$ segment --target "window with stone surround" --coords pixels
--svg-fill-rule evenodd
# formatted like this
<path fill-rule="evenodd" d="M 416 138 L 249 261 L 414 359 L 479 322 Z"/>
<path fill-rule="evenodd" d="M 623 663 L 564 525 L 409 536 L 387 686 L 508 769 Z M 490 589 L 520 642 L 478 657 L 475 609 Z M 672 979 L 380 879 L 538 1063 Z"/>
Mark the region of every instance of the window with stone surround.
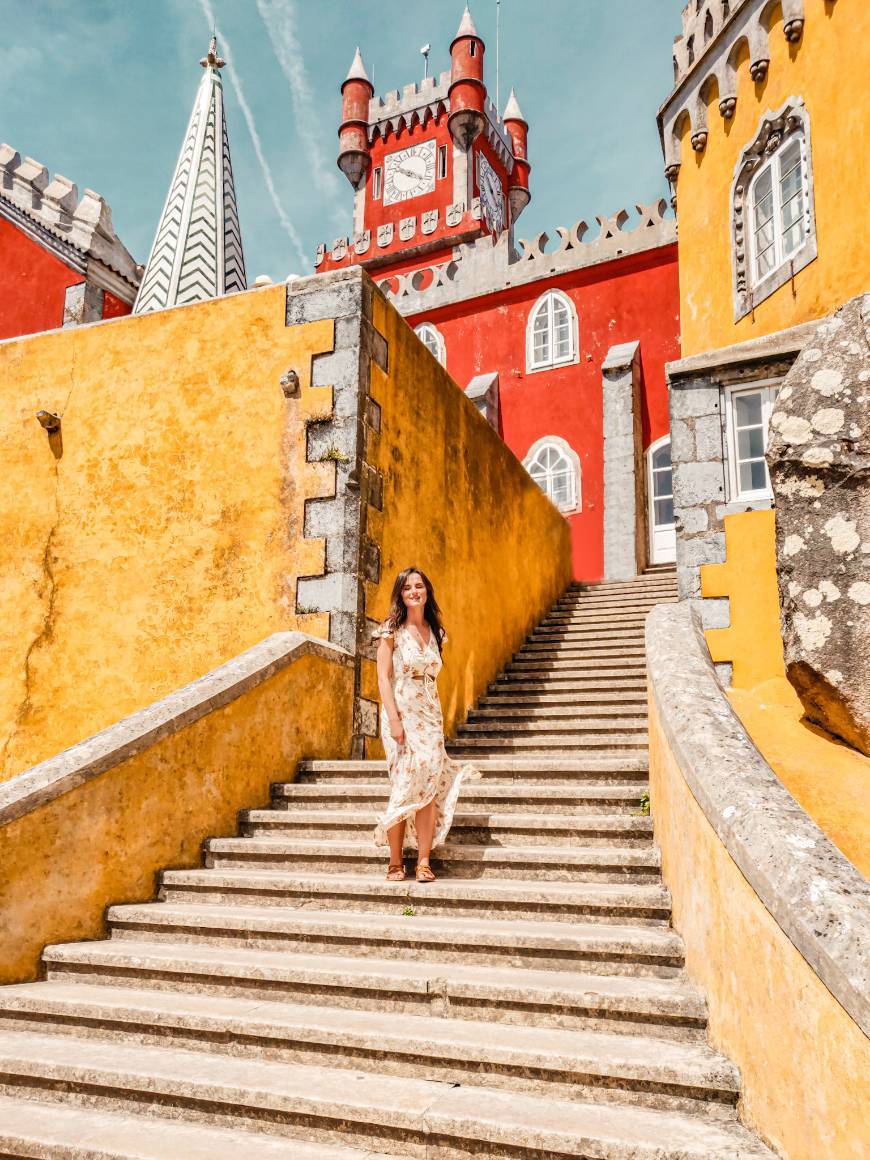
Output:
<path fill-rule="evenodd" d="M 582 509 L 580 458 L 565 440 L 557 436 L 546 436 L 536 442 L 529 450 L 523 462 L 531 477 L 559 509 L 565 514 L 578 512 Z"/>
<path fill-rule="evenodd" d="M 737 164 L 732 192 L 732 237 L 735 321 L 752 311 L 755 306 L 789 281 L 817 255 L 808 118 L 802 101 L 793 97 L 779 110 L 765 115 L 755 139 L 743 152 Z"/>
<path fill-rule="evenodd" d="M 734 500 L 773 498 L 765 457 L 768 440 L 770 418 L 779 389 L 779 381 L 767 381 L 750 387 L 730 388 L 725 392 L 728 457 L 729 499 Z"/>
<path fill-rule="evenodd" d="M 431 323 L 423 323 L 415 328 L 415 332 L 426 347 L 442 366 L 446 366 L 446 345 L 442 334 Z"/>
<path fill-rule="evenodd" d="M 572 301 L 560 291 L 550 290 L 541 297 L 531 311 L 527 329 L 527 372 L 535 371 L 568 364 L 577 361 L 577 320 Z"/>

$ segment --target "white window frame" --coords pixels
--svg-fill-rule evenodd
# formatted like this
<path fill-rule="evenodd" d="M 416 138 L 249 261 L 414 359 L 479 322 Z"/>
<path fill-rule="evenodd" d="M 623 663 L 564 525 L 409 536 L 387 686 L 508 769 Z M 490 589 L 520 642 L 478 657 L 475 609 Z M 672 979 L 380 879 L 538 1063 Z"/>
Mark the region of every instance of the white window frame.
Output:
<path fill-rule="evenodd" d="M 383 191 L 383 166 L 378 166 L 373 169 L 372 186 L 372 200 L 381 200 Z"/>
<path fill-rule="evenodd" d="M 794 134 L 780 145 L 753 177 L 748 192 L 748 231 L 750 246 L 750 283 L 754 292 L 770 278 L 775 277 L 785 263 L 790 262 L 806 242 L 808 231 L 805 209 L 806 201 L 806 155 L 802 134 Z M 782 157 L 797 144 L 798 156 L 800 193 L 802 205 L 800 217 L 802 234 L 800 243 L 786 254 L 784 250 L 784 240 L 782 190 Z M 773 241 L 774 258 L 772 268 L 761 276 L 757 269 L 758 251 L 755 224 L 755 205 L 760 183 L 769 173 L 771 182 Z"/>
<path fill-rule="evenodd" d="M 415 327 L 415 333 L 442 367 L 446 367 L 446 345 L 442 334 L 433 324 L 426 322 Z"/>
<path fill-rule="evenodd" d="M 815 221 L 812 155 L 809 120 L 803 99 L 792 95 L 779 109 L 763 114 L 755 137 L 742 151 L 735 166 L 731 189 L 731 237 L 734 322 L 738 321 L 795 276 L 819 255 Z M 780 167 L 783 154 L 796 140 L 799 144 L 801 169 L 800 180 L 802 199 L 802 240 L 799 246 L 787 255 L 782 253 L 782 235 Z M 759 182 L 767 172 L 771 173 L 774 203 L 775 264 L 760 280 L 756 275 L 756 248 L 754 224 L 754 201 Z"/>
<path fill-rule="evenodd" d="M 547 291 L 534 303 L 527 320 L 526 339 L 527 374 L 577 363 L 579 356 L 578 327 L 576 310 L 572 301 L 566 294 L 559 290 L 552 289 Z M 557 300 L 567 307 L 569 322 L 569 349 L 567 354 L 558 358 L 553 355 L 554 345 L 554 304 Z M 549 338 L 549 357 L 536 360 L 534 344 L 534 325 L 539 313 L 545 306 L 547 311 L 547 331 Z"/>
<path fill-rule="evenodd" d="M 648 518 L 650 550 L 652 553 L 655 529 L 662 529 L 675 528 L 676 522 L 676 512 L 674 508 L 674 521 L 670 524 L 655 524 L 655 499 L 671 498 L 673 504 L 673 458 L 671 462 L 672 488 L 670 497 L 655 496 L 654 481 L 655 470 L 653 466 L 654 455 L 666 444 L 671 445 L 671 436 L 669 434 L 661 437 L 648 447 L 646 454 L 647 458 L 648 502 Z"/>
<path fill-rule="evenodd" d="M 747 501 L 765 499 L 772 500 L 773 494 L 765 461 L 766 486 L 762 488 L 741 490 L 739 476 L 738 443 L 738 430 L 735 420 L 736 398 L 756 393 L 761 394 L 761 410 L 765 453 L 768 445 L 770 419 L 781 384 L 781 380 L 772 378 L 727 387 L 724 392 L 726 421 L 726 438 L 728 458 L 729 501 Z"/>
<path fill-rule="evenodd" d="M 557 505 L 545 489 L 541 489 L 564 516 L 582 512 L 582 477 L 580 457 L 563 437 L 548 435 L 540 438 L 529 448 L 523 460 L 523 465 L 531 477 L 531 467 L 538 454 L 547 447 L 553 447 L 566 458 L 572 469 L 572 495 L 569 502 Z M 540 486 L 537 480 L 533 481 Z"/>
<path fill-rule="evenodd" d="M 442 145 L 438 147 L 437 160 L 437 180 L 444 180 L 447 176 L 447 145 Z"/>

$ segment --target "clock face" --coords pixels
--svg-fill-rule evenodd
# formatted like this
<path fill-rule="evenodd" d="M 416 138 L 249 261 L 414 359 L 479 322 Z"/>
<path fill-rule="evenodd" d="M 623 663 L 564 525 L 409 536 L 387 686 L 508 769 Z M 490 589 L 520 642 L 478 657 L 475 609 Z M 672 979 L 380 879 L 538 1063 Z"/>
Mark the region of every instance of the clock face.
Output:
<path fill-rule="evenodd" d="M 501 180 L 482 153 L 478 157 L 478 183 L 482 207 L 485 219 L 493 233 L 500 233 L 504 226 L 505 220 L 504 195 Z"/>
<path fill-rule="evenodd" d="M 436 143 L 433 139 L 387 155 L 384 162 L 385 179 L 383 200 L 385 205 L 397 203 L 434 191 L 435 187 Z"/>

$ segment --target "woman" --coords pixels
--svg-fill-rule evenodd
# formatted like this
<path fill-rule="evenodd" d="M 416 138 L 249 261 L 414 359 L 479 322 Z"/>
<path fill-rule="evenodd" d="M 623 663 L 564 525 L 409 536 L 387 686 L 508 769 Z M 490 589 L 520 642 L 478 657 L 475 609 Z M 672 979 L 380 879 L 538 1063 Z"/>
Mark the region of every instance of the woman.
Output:
<path fill-rule="evenodd" d="M 375 845 L 389 845 L 391 855 L 386 880 L 399 883 L 405 879 L 403 852 L 406 838 L 418 851 L 416 880 L 421 883 L 436 879 L 429 863 L 431 847 L 442 843 L 449 831 L 463 778 L 481 776 L 471 765 L 460 766 L 449 759 L 444 748 L 443 718 L 435 680 L 441 668 L 441 649 L 446 637 L 431 582 L 419 568 L 409 567 L 399 574 L 393 586 L 389 617 L 373 636 L 378 640 L 377 657 L 378 684 L 381 697 L 381 734 L 386 753 L 391 789 L 390 801 L 375 830 Z"/>

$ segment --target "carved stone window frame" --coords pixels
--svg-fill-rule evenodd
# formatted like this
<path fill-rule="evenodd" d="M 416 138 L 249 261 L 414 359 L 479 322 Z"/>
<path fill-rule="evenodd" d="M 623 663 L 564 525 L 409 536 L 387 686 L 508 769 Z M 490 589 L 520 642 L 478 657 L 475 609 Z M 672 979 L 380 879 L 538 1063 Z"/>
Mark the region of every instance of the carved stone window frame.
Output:
<path fill-rule="evenodd" d="M 818 253 L 815 220 L 813 174 L 809 119 L 803 99 L 791 95 L 779 109 L 763 113 L 756 136 L 742 152 L 736 165 L 730 193 L 730 210 L 734 321 L 739 321 L 815 259 Z M 792 141 L 796 136 L 800 136 L 802 147 L 805 238 L 799 248 L 757 284 L 752 284 L 751 263 L 749 190 L 759 165 Z"/>

